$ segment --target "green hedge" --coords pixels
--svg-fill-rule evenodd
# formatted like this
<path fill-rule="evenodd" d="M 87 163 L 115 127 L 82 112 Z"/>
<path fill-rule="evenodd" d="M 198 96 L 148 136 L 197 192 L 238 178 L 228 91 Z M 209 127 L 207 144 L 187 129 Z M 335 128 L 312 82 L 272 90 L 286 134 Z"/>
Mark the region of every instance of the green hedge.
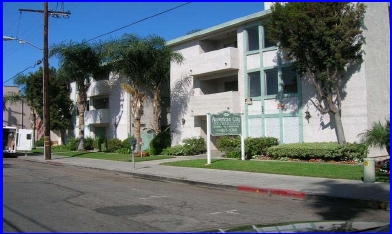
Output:
<path fill-rule="evenodd" d="M 340 145 L 335 142 L 322 142 L 320 143 L 300 143 L 284 144 L 276 146 L 271 147 L 266 151 L 268 156 L 274 158 L 280 158 L 287 157 L 291 158 L 312 159 L 321 159 L 330 160 L 332 159 L 340 161 L 341 160 L 349 160 L 362 158 L 366 156 L 367 150 L 364 144 L 351 143 L 347 143 L 344 145 Z"/>
<path fill-rule="evenodd" d="M 150 154 L 153 155 L 157 155 L 162 154 L 163 149 L 170 147 L 171 143 L 171 137 L 170 130 L 165 130 L 167 131 L 163 131 L 157 134 L 150 143 L 149 145 L 150 149 Z"/>
<path fill-rule="evenodd" d="M 196 137 L 198 138 L 188 138 L 183 140 L 184 145 L 179 145 L 163 149 L 162 154 L 164 155 L 179 156 L 184 155 L 182 156 L 189 155 L 195 155 L 205 153 L 207 149 L 205 140 L 201 137 Z"/>
<path fill-rule="evenodd" d="M 272 146 L 278 145 L 279 143 L 277 138 L 271 137 L 262 137 L 258 138 L 249 138 L 245 139 L 245 155 L 249 160 L 252 156 L 265 154 L 267 149 Z M 225 153 L 227 158 L 241 158 L 241 138 L 238 136 L 223 136 L 218 139 L 218 150 Z"/>

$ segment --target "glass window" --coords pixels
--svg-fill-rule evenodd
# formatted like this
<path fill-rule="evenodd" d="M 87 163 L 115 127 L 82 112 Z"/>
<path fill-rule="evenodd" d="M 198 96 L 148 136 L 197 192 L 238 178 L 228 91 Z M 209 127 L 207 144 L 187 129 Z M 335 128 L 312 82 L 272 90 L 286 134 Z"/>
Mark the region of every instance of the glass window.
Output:
<path fill-rule="evenodd" d="M 260 50 L 259 49 L 259 38 L 258 27 L 253 27 L 255 28 L 250 28 L 245 31 L 247 31 L 248 43 L 248 51 Z"/>
<path fill-rule="evenodd" d="M 230 91 L 238 91 L 238 83 L 237 81 L 233 81 L 231 82 L 225 82 L 225 92 Z"/>
<path fill-rule="evenodd" d="M 273 70 L 266 70 L 265 73 L 265 85 L 266 83 L 265 90 L 266 88 L 265 93 L 267 95 L 276 95 L 278 92 L 278 73 L 276 69 L 271 69 Z"/>
<path fill-rule="evenodd" d="M 248 74 L 249 78 L 249 96 L 252 97 L 257 97 L 261 96 L 261 89 L 260 76 L 260 72 L 253 72 Z"/>
<path fill-rule="evenodd" d="M 32 138 L 32 134 L 26 134 L 26 138 L 27 140 L 31 140 Z"/>
<path fill-rule="evenodd" d="M 292 93 L 298 93 L 297 86 L 297 74 L 294 68 L 283 68 L 282 73 L 283 89 L 283 93 L 287 94 Z"/>
<path fill-rule="evenodd" d="M 264 35 L 263 48 L 266 48 L 276 46 L 273 42 L 268 39 L 267 34 L 268 36 L 268 31 L 266 27 L 262 28 L 264 29 Z"/>

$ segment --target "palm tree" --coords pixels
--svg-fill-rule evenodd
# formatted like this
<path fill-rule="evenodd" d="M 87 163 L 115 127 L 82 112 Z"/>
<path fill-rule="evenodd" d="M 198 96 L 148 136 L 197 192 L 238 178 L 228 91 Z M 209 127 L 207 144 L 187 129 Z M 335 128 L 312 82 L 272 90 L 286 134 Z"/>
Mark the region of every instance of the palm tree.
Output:
<path fill-rule="evenodd" d="M 135 35 L 125 34 L 122 38 L 108 42 L 106 44 L 105 48 L 108 61 L 113 71 L 125 78 L 126 82 L 121 85 L 123 89 L 131 95 L 131 113 L 133 118 L 135 131 L 135 136 L 139 143 L 140 143 L 140 134 L 141 118 L 144 113 L 144 101 L 146 100 L 147 94 L 142 88 L 147 88 L 151 76 L 154 57 L 153 49 L 148 41 Z M 138 144 L 137 145 L 137 151 L 140 151 L 140 144 Z"/>
<path fill-rule="evenodd" d="M 151 85 L 153 94 L 153 118 L 152 127 L 157 134 L 161 131 L 160 120 L 162 108 L 161 105 L 161 97 L 162 85 L 170 80 L 170 65 L 171 61 L 181 63 L 184 59 L 181 53 L 175 52 L 169 47 L 166 44 L 165 40 L 161 37 L 153 35 L 146 38 L 147 42 L 149 45 L 151 52 L 154 54 L 151 69 L 151 75 L 148 81 L 148 85 Z"/>
<path fill-rule="evenodd" d="M 386 124 L 382 124 L 380 121 L 373 123 L 373 127 L 363 132 L 358 135 L 360 137 L 361 141 L 362 142 L 369 146 L 378 147 L 381 149 L 385 147 L 388 153 L 389 156 L 390 154 L 390 120 L 386 120 Z"/>
<path fill-rule="evenodd" d="M 67 80 L 70 82 L 76 82 L 77 90 L 78 90 L 77 105 L 79 113 L 79 141 L 78 150 L 84 150 L 84 113 L 86 109 L 87 101 L 87 92 L 90 86 L 90 77 L 96 72 L 100 71 L 103 58 L 98 49 L 100 46 L 99 44 L 93 45 L 84 42 L 80 43 L 71 42 L 67 43 L 62 43 L 52 46 L 50 52 L 50 56 L 55 56 L 59 58 L 60 63 L 60 67 L 57 74 L 62 78 Z"/>

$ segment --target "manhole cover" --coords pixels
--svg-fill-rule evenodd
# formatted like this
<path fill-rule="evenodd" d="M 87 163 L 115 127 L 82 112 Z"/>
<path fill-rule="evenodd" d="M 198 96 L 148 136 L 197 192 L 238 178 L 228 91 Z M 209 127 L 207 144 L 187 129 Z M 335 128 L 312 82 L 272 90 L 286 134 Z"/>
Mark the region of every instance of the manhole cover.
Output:
<path fill-rule="evenodd" d="M 154 209 L 155 208 L 151 206 L 141 205 L 129 205 L 127 206 L 120 206 L 104 207 L 96 209 L 97 212 L 114 216 L 129 215 L 137 215 L 146 213 Z"/>

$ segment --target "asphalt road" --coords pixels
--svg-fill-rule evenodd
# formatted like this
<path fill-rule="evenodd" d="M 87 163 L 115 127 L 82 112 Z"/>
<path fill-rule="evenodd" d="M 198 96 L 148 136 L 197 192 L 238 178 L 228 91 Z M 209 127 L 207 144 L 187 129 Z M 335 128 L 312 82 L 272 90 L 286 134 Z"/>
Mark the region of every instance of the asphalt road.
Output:
<path fill-rule="evenodd" d="M 3 158 L 3 232 L 176 232 L 199 231 L 253 224 L 267 224 L 289 222 L 335 220 L 368 221 L 382 221 L 389 222 L 390 217 L 389 211 L 368 209 L 352 204 L 342 203 L 338 201 L 305 201 L 282 197 L 274 197 L 253 193 L 199 187 L 180 183 L 156 181 L 134 178 L 130 175 L 113 172 L 67 166 L 59 166 L 27 161 L 15 158 Z"/>

